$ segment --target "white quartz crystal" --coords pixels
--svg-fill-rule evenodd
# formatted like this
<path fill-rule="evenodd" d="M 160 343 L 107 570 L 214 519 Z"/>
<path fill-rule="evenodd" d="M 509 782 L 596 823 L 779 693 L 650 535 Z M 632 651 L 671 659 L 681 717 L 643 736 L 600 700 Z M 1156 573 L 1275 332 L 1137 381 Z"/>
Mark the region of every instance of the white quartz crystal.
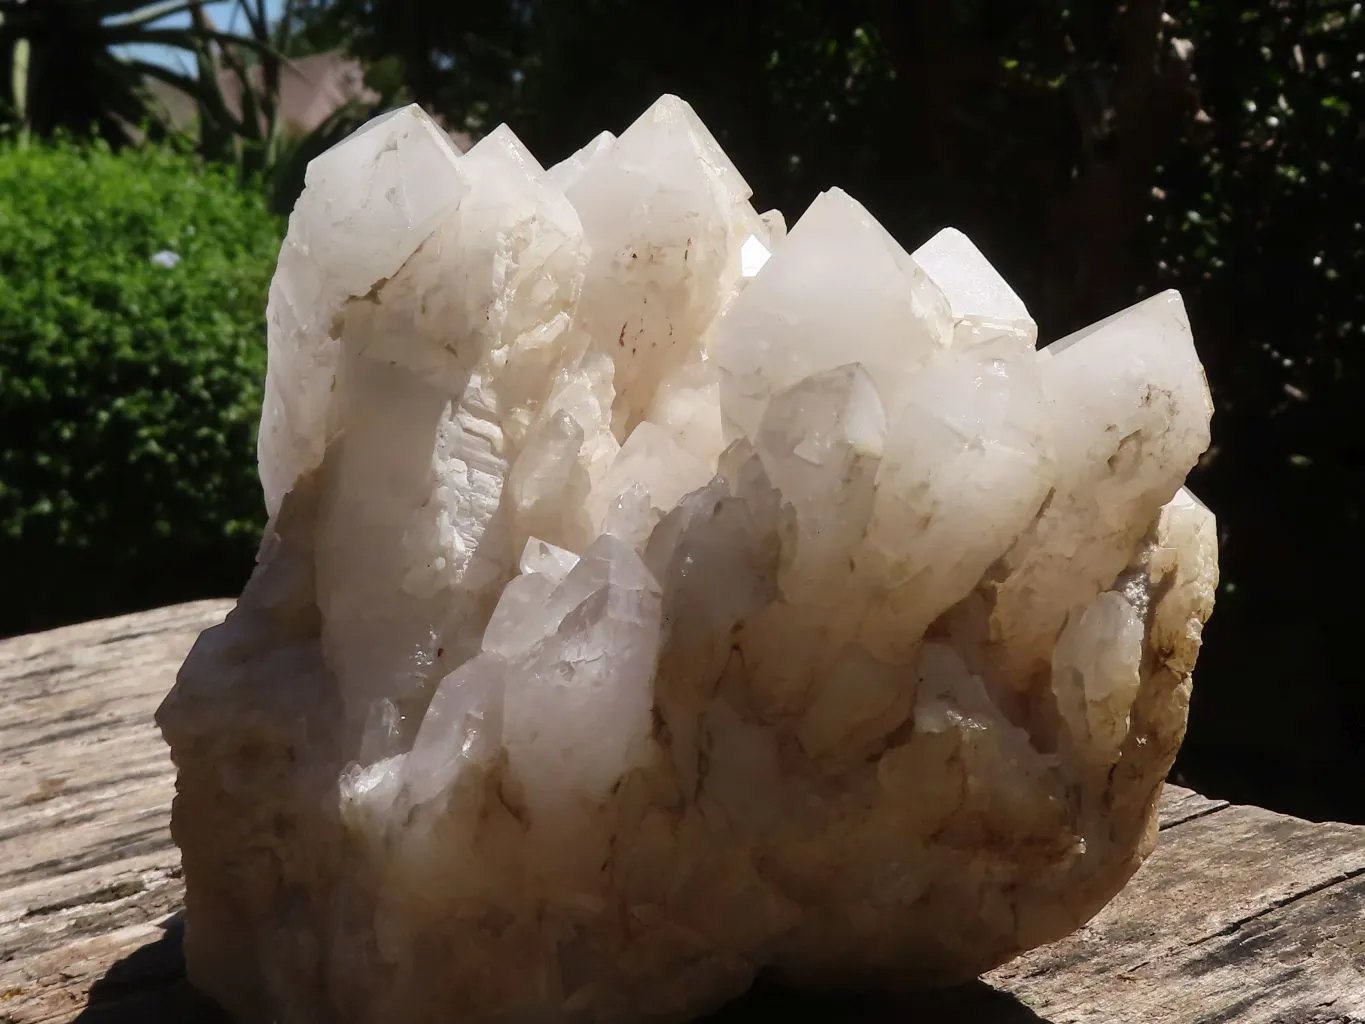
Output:
<path fill-rule="evenodd" d="M 255 573 L 228 621 L 201 637 L 157 716 L 180 772 L 173 824 L 187 879 L 186 951 L 191 978 L 243 1020 L 348 1023 L 686 1020 L 743 991 L 761 969 L 797 986 L 861 988 L 960 981 L 1080 926 L 1116 893 L 1153 846 L 1155 802 L 1183 735 L 1191 676 L 1218 579 L 1214 518 L 1181 484 L 1209 442 L 1210 399 L 1179 295 L 1165 292 L 1040 351 L 1027 308 L 975 245 L 950 228 L 909 253 L 855 200 L 837 189 L 821 194 L 788 233 L 780 214 L 756 212 L 745 181 L 686 102 L 665 96 L 617 137 L 607 132 L 547 172 L 505 126 L 461 156 L 419 108 L 405 107 L 369 124 L 311 164 L 269 295 L 269 366 L 258 453 L 269 522 Z"/>

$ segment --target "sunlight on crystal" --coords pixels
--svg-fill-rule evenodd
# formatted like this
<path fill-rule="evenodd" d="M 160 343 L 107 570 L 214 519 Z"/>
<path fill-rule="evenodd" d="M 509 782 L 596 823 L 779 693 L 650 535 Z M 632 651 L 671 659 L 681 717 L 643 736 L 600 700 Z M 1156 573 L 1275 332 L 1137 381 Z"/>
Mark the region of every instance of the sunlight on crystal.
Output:
<path fill-rule="evenodd" d="M 757 237 L 750 235 L 741 246 L 740 252 L 741 270 L 741 277 L 748 279 L 756 276 L 771 256 L 770 252 Z"/>

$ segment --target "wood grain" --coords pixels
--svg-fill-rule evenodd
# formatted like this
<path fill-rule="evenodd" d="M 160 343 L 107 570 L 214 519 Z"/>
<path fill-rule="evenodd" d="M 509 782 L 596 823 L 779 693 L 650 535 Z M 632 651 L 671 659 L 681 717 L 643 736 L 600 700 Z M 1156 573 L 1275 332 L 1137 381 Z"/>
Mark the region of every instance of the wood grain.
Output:
<path fill-rule="evenodd" d="M 0 641 L 0 1022 L 68 1021 L 84 1011 L 92 988 L 118 962 L 164 934 L 160 924 L 177 910 L 182 898 L 178 854 L 167 831 L 175 778 L 168 754 L 152 718 L 198 632 L 222 620 L 232 602 L 216 601 L 184 605 Z"/>
<path fill-rule="evenodd" d="M 1130 1020 L 1153 1024 L 1235 1022 L 1242 1024 L 1318 1024 L 1365 1021 L 1365 828 L 1332 824 L 1311 824 L 1252 807 L 1226 806 L 1210 813 L 1181 821 L 1164 830 L 1156 851 L 1120 896 L 1085 927 L 1067 939 L 1024 956 L 989 976 L 990 983 L 1013 994 L 1052 1024 L 1097 1024 Z"/>
<path fill-rule="evenodd" d="M 0 1023 L 24 1024 L 222 1021 L 221 1015 L 186 984 L 180 952 L 178 910 L 183 893 L 178 856 L 167 832 L 174 771 L 151 717 L 198 632 L 222 619 L 231 602 L 196 603 L 0 641 Z M 722 1022 L 781 1014 L 803 1020 L 998 1024 L 1365 1024 L 1365 827 L 1313 824 L 1168 786 L 1160 810 L 1161 835 L 1156 851 L 1120 896 L 1075 936 L 1022 957 L 970 987 L 908 999 L 813 998 L 760 989 L 716 1016 Z"/>

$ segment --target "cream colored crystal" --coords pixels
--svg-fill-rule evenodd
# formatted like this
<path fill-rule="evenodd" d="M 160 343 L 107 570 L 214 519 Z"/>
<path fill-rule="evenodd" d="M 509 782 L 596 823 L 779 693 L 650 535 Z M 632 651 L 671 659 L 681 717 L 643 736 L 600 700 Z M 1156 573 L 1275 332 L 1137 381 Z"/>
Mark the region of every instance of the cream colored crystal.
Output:
<path fill-rule="evenodd" d="M 849 195 L 824 192 L 792 227 L 751 207 L 747 185 L 689 106 L 666 96 L 617 137 L 606 132 L 547 172 L 505 126 L 461 156 L 415 106 L 379 118 L 312 163 L 273 281 L 259 465 L 270 519 L 256 571 L 228 621 L 201 637 L 157 716 L 180 772 L 173 824 L 187 876 L 186 954 L 191 978 L 243 1020 L 356 1022 L 686 1020 L 741 992 L 761 969 L 795 985 L 869 987 L 958 981 L 1081 926 L 1123 885 L 1155 841 L 1154 806 L 1183 734 L 1192 671 L 1218 579 L 1214 517 L 1180 486 L 1208 442 L 1209 398 L 1179 296 L 1167 292 L 1040 351 L 1026 307 L 967 237 L 949 228 L 909 254 Z"/>

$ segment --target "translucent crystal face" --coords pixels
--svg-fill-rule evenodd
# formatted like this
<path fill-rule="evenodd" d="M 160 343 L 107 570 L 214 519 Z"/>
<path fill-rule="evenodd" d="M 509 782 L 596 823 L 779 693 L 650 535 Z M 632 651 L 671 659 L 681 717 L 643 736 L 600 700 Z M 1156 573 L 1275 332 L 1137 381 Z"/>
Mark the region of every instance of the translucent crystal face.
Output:
<path fill-rule="evenodd" d="M 1154 800 L 1183 733 L 1190 677 L 1217 575 L 1212 515 L 1180 487 L 1209 440 L 1210 399 L 1179 295 L 1165 292 L 1042 350 L 1025 305 L 967 236 L 948 228 L 909 253 L 859 204 L 837 188 L 821 194 L 792 227 L 751 207 L 749 187 L 687 103 L 665 96 L 618 137 L 605 133 L 547 172 L 505 126 L 462 155 L 416 106 L 385 115 L 313 162 L 271 285 L 268 381 L 260 435 L 261 475 L 271 522 L 259 567 L 233 616 L 193 651 L 159 718 L 183 771 L 176 834 L 187 856 L 195 978 L 234 1005 L 288 1019 L 435 1020 L 457 1008 L 473 1019 L 685 1018 L 741 990 L 761 966 L 810 983 L 966 976 L 1078 926 L 1115 892 L 1145 855 Z M 289 920 L 288 964 L 233 958 L 233 936 L 274 936 Z M 253 898 L 229 896 L 212 876 L 233 877 Z M 350 972 L 348 956 L 384 967 Z"/>

